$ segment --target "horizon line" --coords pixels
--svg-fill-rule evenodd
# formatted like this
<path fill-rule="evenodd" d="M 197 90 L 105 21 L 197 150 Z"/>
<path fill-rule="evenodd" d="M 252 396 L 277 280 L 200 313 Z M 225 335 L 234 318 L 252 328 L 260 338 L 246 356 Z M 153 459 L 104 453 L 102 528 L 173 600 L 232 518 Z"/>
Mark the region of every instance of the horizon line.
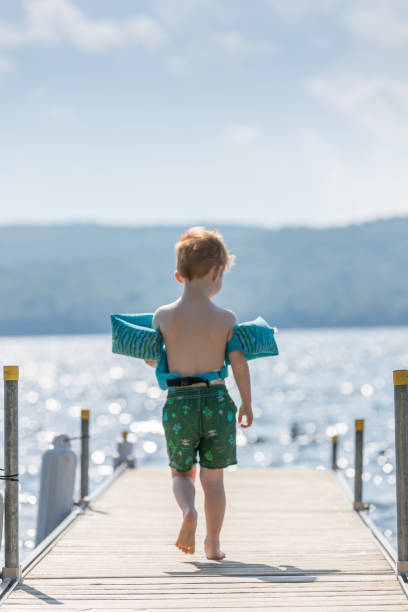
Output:
<path fill-rule="evenodd" d="M 29 221 L 0 223 L 0 230 L 14 228 L 55 228 L 79 226 L 112 228 L 113 229 L 180 228 L 197 226 L 212 227 L 227 227 L 253 229 L 260 229 L 268 231 L 292 230 L 297 229 L 316 230 L 345 229 L 352 227 L 368 225 L 377 223 L 401 220 L 408 220 L 408 215 L 393 215 L 357 221 L 348 221 L 341 224 L 336 224 L 320 225 L 300 223 L 290 223 L 272 226 L 259 225 L 255 223 L 250 225 L 246 222 L 232 222 L 224 220 L 218 222 L 206 221 L 191 221 L 172 223 L 174 222 L 151 222 L 133 223 L 107 221 L 91 219 L 89 220 L 66 220 L 60 221 L 52 220 L 44 222 Z"/>

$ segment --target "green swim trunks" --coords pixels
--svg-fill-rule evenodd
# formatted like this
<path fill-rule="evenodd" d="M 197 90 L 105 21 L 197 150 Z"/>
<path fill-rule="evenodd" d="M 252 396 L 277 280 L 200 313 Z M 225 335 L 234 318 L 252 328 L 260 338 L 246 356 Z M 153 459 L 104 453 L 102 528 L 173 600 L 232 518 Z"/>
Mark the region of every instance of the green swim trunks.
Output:
<path fill-rule="evenodd" d="M 236 452 L 236 415 L 237 409 L 224 384 L 215 384 L 208 387 L 170 388 L 162 412 L 162 421 L 165 433 L 169 461 L 169 465 L 180 472 L 188 471 L 197 461 L 196 457 L 198 449 L 200 466 L 208 468 L 223 468 L 237 463 Z"/>

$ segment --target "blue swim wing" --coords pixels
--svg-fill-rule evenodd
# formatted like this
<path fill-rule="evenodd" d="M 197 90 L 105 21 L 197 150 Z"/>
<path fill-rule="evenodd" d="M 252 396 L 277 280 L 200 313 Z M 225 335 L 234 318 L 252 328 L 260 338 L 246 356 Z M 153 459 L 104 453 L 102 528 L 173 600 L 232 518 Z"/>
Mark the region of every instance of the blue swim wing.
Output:
<path fill-rule="evenodd" d="M 118 354 L 149 360 L 160 360 L 163 349 L 163 340 L 162 335 L 151 327 L 152 324 L 153 314 L 111 314 L 112 336 L 112 352 Z"/>
<path fill-rule="evenodd" d="M 162 335 L 156 330 L 152 328 L 153 312 L 144 314 L 111 314 L 112 336 L 112 352 L 118 354 L 149 360 L 157 361 L 156 375 L 161 388 L 167 388 L 167 379 L 180 377 L 175 373 L 169 373 L 168 368 L 166 352 Z M 253 321 L 245 322 L 236 325 L 233 336 L 226 346 L 225 363 L 221 371 L 221 378 L 225 378 L 228 374 L 227 365 L 231 365 L 228 355 L 231 351 L 239 350 L 244 352 L 246 359 L 249 360 L 261 357 L 278 355 L 278 348 L 274 337 L 275 329 L 267 324 L 263 318 L 259 316 Z M 210 380 L 218 376 L 216 372 L 202 374 Z"/>
<path fill-rule="evenodd" d="M 235 328 L 233 336 L 226 346 L 226 363 L 231 364 L 227 354 L 235 350 L 240 350 L 244 353 L 247 360 L 267 356 L 275 356 L 279 354 L 278 348 L 274 336 L 276 330 L 272 327 L 259 315 L 255 320 L 238 324 Z"/>

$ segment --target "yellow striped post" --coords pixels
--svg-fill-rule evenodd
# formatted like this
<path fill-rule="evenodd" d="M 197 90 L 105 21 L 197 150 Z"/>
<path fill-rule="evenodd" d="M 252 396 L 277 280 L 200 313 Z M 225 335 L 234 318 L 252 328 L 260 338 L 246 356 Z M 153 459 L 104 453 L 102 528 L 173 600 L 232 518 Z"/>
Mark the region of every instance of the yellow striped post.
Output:
<path fill-rule="evenodd" d="M 19 366 L 15 365 L 10 365 L 8 366 L 3 366 L 4 381 L 18 381 L 19 379 Z"/>
<path fill-rule="evenodd" d="M 333 471 L 338 469 L 337 460 L 337 455 L 338 439 L 338 435 L 333 435 L 332 438 L 332 467 Z"/>
<path fill-rule="evenodd" d="M 21 577 L 21 567 L 19 561 L 19 485 L 18 478 L 19 474 L 18 457 L 18 391 L 19 367 L 15 365 L 3 366 L 4 390 L 4 466 L 5 486 L 4 509 L 5 547 L 4 566 L 2 570 L 2 580 L 13 579 L 20 581 Z"/>
<path fill-rule="evenodd" d="M 90 411 L 87 409 L 82 409 L 81 412 L 81 472 L 80 495 L 80 502 L 84 503 L 89 493 L 89 427 Z"/>
<path fill-rule="evenodd" d="M 360 510 L 367 509 L 367 505 L 362 502 L 362 483 L 363 461 L 363 443 L 364 423 L 364 419 L 355 419 L 355 458 L 354 491 L 354 503 L 353 505 L 355 510 Z"/>
<path fill-rule="evenodd" d="M 408 572 L 408 370 L 396 370 L 393 372 L 394 394 L 395 436 L 396 472 L 397 523 L 397 537 L 398 551 L 397 568 L 398 572 L 404 573 Z"/>

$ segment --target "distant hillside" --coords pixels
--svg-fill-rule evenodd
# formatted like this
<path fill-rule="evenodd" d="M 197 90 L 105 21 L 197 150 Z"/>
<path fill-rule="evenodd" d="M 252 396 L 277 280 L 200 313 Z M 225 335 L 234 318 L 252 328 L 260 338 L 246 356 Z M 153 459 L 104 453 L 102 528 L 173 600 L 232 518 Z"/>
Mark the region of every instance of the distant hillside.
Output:
<path fill-rule="evenodd" d="M 237 226 L 218 226 L 231 252 L 237 255 L 236 265 L 224 278 L 224 289 L 216 299 L 218 304 L 232 308 L 242 321 L 261 314 L 271 323 L 280 327 L 305 327 L 386 325 L 408 324 L 408 218 L 397 218 L 333 229 L 287 228 L 276 230 Z M 174 242 L 186 227 L 112 227 L 90 224 L 74 224 L 61 226 L 0 226 L 0 335 L 110 332 L 109 312 L 151 312 L 159 305 L 175 299 L 180 294 L 180 287 L 174 279 Z"/>

